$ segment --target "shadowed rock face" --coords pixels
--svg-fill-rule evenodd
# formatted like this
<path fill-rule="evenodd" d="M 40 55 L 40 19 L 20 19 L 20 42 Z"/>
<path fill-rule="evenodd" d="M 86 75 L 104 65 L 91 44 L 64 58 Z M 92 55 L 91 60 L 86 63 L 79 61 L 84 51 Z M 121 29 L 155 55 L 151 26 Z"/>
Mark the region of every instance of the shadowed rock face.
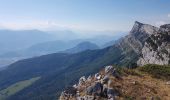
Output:
<path fill-rule="evenodd" d="M 151 35 L 146 41 L 141 53 L 142 55 L 139 59 L 137 63 L 141 66 L 141 65 L 150 64 L 154 64 L 165 65 L 170 64 L 170 24 L 165 24 L 167 25 L 162 25 L 158 31 L 157 33 Z"/>

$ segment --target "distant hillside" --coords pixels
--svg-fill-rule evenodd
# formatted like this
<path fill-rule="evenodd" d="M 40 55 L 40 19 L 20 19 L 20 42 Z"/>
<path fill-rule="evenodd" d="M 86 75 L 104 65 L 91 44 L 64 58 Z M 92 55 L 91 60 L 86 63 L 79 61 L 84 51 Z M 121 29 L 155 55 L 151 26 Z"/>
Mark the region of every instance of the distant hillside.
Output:
<path fill-rule="evenodd" d="M 13 84 L 7 88 L 3 90 L 0 91 L 0 100 L 4 100 L 14 94 L 15 94 L 25 88 L 29 86 L 39 79 L 41 77 L 34 77 L 36 78 L 31 78 L 31 79 L 18 82 L 14 84 Z"/>
<path fill-rule="evenodd" d="M 115 64 L 122 65 L 127 63 L 121 63 L 126 56 L 121 54 L 122 51 L 118 48 L 113 46 L 112 47 L 106 48 L 102 50 L 90 50 L 75 54 L 52 54 L 34 58 L 19 61 L 9 66 L 9 68 L 1 72 L 0 73 L 1 77 L 0 78 L 0 89 L 6 88 L 10 85 L 15 83 L 19 81 L 34 77 L 41 76 L 42 78 L 36 82 L 36 83 L 29 87 L 21 91 L 15 95 L 10 98 L 13 100 L 21 100 L 17 98 L 20 98 L 26 100 L 30 100 L 34 98 L 39 99 L 37 98 L 42 98 L 43 100 L 47 100 L 44 98 L 50 98 L 50 100 L 56 99 L 55 98 L 56 93 L 59 93 L 56 95 L 60 95 L 61 90 L 66 86 L 75 82 L 80 76 L 85 75 L 96 72 L 104 66 L 110 64 Z M 128 56 L 129 58 L 131 55 L 131 60 L 135 62 L 135 54 L 134 56 L 132 51 Z M 129 59 L 128 62 L 132 62 Z M 37 94 L 34 93 L 39 93 Z M 52 94 L 50 95 L 47 94 Z M 39 95 L 44 95 L 42 96 Z"/>
<path fill-rule="evenodd" d="M 74 47 L 66 50 L 62 52 L 67 53 L 76 53 L 88 50 L 92 50 L 99 49 L 99 48 L 96 44 L 88 42 L 82 42 L 80 43 Z"/>

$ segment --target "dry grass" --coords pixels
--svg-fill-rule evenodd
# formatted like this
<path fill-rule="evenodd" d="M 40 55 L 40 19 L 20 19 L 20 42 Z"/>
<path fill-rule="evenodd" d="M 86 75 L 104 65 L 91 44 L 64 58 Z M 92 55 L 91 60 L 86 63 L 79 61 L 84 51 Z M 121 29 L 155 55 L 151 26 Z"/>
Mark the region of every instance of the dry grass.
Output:
<path fill-rule="evenodd" d="M 156 100 L 159 98 L 162 100 L 170 100 L 170 85 L 166 85 L 165 83 L 166 83 L 165 81 L 153 78 L 150 76 L 145 74 L 145 75 L 142 76 L 144 77 L 141 77 L 133 75 L 124 76 L 123 75 L 122 80 L 118 80 L 114 78 L 112 78 L 113 82 L 112 87 L 118 89 L 121 93 L 120 97 L 118 97 L 118 100 L 122 98 L 126 98 L 126 97 L 136 100 L 150 100 L 152 98 L 157 98 Z"/>

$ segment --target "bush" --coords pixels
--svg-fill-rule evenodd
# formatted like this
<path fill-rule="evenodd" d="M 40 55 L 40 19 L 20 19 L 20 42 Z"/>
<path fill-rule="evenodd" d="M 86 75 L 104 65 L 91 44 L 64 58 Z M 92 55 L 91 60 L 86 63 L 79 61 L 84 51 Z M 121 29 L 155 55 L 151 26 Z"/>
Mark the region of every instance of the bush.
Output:
<path fill-rule="evenodd" d="M 153 64 L 149 64 L 147 65 L 142 66 L 144 67 L 139 67 L 139 70 L 145 72 L 146 72 L 152 75 L 153 77 L 162 79 L 166 80 L 170 80 L 170 65 L 159 65 Z"/>

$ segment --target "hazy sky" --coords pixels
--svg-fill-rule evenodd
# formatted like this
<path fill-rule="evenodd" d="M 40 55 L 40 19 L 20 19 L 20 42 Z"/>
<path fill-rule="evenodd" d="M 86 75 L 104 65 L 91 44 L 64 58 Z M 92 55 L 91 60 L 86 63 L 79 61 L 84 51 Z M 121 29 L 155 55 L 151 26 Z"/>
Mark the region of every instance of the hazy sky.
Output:
<path fill-rule="evenodd" d="M 32 29 L 49 30 L 68 29 L 78 31 L 129 31 L 136 20 L 145 23 L 156 25 L 158 25 L 166 23 L 170 23 L 170 0 L 0 0 L 0 29 L 6 28 L 11 29 Z"/>

